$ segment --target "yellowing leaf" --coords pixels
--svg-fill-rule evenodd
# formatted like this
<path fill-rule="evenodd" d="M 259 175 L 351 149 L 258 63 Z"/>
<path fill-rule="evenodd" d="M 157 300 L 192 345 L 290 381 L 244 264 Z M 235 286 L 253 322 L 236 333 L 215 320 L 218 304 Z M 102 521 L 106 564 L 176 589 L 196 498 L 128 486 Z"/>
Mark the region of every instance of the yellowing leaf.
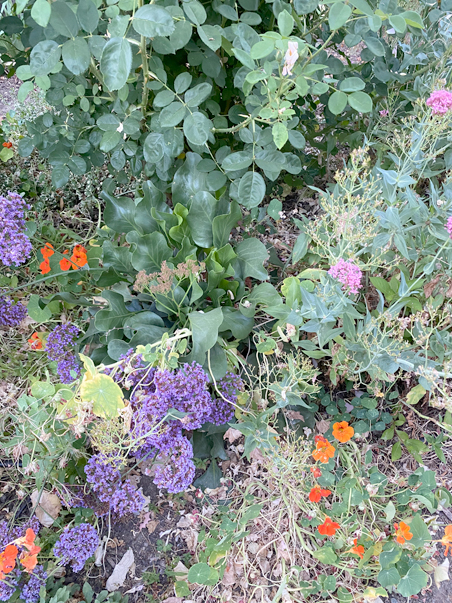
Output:
<path fill-rule="evenodd" d="M 434 578 L 436 586 L 439 587 L 441 582 L 444 581 L 449 580 L 449 560 L 447 557 L 444 562 L 436 567 L 434 571 Z"/>
<path fill-rule="evenodd" d="M 120 409 L 124 408 L 124 403 L 121 389 L 113 380 L 110 376 L 102 374 L 98 374 L 93 377 L 86 379 L 86 374 L 82 382 L 80 390 L 80 394 L 83 401 L 93 404 L 93 413 L 98 416 L 104 418 L 114 418 L 118 416 Z"/>
<path fill-rule="evenodd" d="M 416 404 L 423 398 L 426 393 L 426 391 L 423 386 L 419 385 L 418 385 L 413 388 L 410 391 L 407 396 L 407 403 L 410 404 Z"/>
<path fill-rule="evenodd" d="M 86 375 L 87 379 L 91 379 L 97 374 L 97 370 L 92 360 L 88 357 L 82 354 L 78 354 L 83 364 L 86 371 Z"/>

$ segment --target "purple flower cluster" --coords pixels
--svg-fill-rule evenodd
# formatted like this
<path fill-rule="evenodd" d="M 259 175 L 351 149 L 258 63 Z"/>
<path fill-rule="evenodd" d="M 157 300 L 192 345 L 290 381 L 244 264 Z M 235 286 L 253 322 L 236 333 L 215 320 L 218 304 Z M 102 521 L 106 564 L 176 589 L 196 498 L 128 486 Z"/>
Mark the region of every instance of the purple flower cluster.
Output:
<path fill-rule="evenodd" d="M 49 361 L 57 361 L 57 371 L 62 383 L 66 384 L 71 383 L 80 375 L 80 367 L 76 356 L 71 349 L 79 333 L 79 329 L 74 325 L 63 324 L 57 326 L 49 335 L 46 344 L 46 349 Z M 75 377 L 70 374 L 73 372 Z"/>
<path fill-rule="evenodd" d="M 26 209 L 31 208 L 18 193 L 9 192 L 7 197 L 0 196 L 0 222 L 1 226 L 0 235 L 0 261 L 6 266 L 19 265 L 25 262 L 31 253 L 32 249 L 31 243 L 25 232 L 26 225 L 24 217 Z"/>
<path fill-rule="evenodd" d="M 111 511 L 121 517 L 128 513 L 138 513 L 144 508 L 146 501 L 141 492 L 128 480 L 122 484 L 119 468 L 122 465 L 120 459 L 101 454 L 97 454 L 90 458 L 85 468 L 87 479 L 95 493 L 101 502 L 108 503 Z"/>
<path fill-rule="evenodd" d="M 445 90 L 437 90 L 432 93 L 426 102 L 427 106 L 431 107 L 433 115 L 444 115 L 448 112 L 452 110 L 452 92 Z"/>
<path fill-rule="evenodd" d="M 230 422 L 234 417 L 235 408 L 234 407 L 237 403 L 237 399 L 239 392 L 243 390 L 243 383 L 240 377 L 234 373 L 228 371 L 225 376 L 217 385 L 222 397 L 212 400 L 211 408 L 210 421 L 216 425 L 221 425 Z"/>
<path fill-rule="evenodd" d="M 87 523 L 83 523 L 75 527 L 64 531 L 54 546 L 53 550 L 54 556 L 60 559 L 60 565 L 66 565 L 71 562 L 74 573 L 82 570 L 87 560 L 93 556 L 99 545 L 99 537 L 97 532 L 94 527 Z"/>
<path fill-rule="evenodd" d="M 24 524 L 10 528 L 6 520 L 2 520 L 0 523 L 0 549 L 4 548 L 8 544 L 17 539 L 25 536 L 27 529 L 32 529 L 35 534 L 39 533 L 41 525 L 37 517 L 33 516 Z"/>
<path fill-rule="evenodd" d="M 156 467 L 154 483 L 160 488 L 164 488 L 173 493 L 177 493 L 186 490 L 193 481 L 195 474 L 195 466 L 193 460 L 193 451 L 191 443 L 181 433 L 171 442 L 171 446 L 166 450 L 162 450 L 156 458 Z"/>
<path fill-rule="evenodd" d="M 450 238 L 452 239 L 452 216 L 450 217 L 449 217 L 446 223 L 446 229 L 448 233 Z"/>
<path fill-rule="evenodd" d="M 47 578 L 47 574 L 44 570 L 43 565 L 37 565 L 33 572 L 29 577 L 28 582 L 22 587 L 21 592 L 20 598 L 26 602 L 24 603 L 36 603 L 40 598 L 40 589 L 43 584 L 45 585 Z"/>
<path fill-rule="evenodd" d="M 0 298 L 0 327 L 16 327 L 24 319 L 27 314 L 27 311 L 24 305 L 20 301 L 14 304 L 12 298 L 4 296 Z"/>
<path fill-rule="evenodd" d="M 356 295 L 361 287 L 362 272 L 357 265 L 350 261 L 346 261 L 341 258 L 335 265 L 330 268 L 328 274 L 339 281 L 343 285 L 342 289 Z"/>
<path fill-rule="evenodd" d="M 0 581 L 0 601 L 9 601 L 19 585 L 20 575 L 17 570 L 8 574 L 5 579 Z"/>

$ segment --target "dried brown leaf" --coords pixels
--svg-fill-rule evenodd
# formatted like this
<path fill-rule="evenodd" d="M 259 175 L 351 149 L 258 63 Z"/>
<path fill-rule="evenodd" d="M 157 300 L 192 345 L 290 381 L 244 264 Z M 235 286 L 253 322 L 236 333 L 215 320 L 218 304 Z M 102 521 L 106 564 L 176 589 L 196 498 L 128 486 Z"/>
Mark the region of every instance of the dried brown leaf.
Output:
<path fill-rule="evenodd" d="M 238 439 L 243 435 L 240 431 L 231 427 L 225 433 L 223 437 L 224 439 L 229 441 L 231 443 L 235 442 Z"/>
<path fill-rule="evenodd" d="M 41 494 L 37 489 L 31 493 L 31 499 L 32 503 L 35 508 L 35 513 L 39 521 L 43 526 L 48 527 L 52 526 L 55 520 L 58 516 L 61 510 L 61 503 L 58 496 L 44 490 Z"/>

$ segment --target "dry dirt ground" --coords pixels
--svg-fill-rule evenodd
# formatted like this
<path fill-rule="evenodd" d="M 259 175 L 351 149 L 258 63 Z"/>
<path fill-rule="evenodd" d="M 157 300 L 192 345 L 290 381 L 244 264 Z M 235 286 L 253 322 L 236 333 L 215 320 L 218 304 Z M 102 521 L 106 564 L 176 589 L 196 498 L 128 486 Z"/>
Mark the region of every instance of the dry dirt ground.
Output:
<path fill-rule="evenodd" d="M 14 109 L 17 105 L 17 92 L 21 84 L 20 80 L 15 77 L 9 78 L 4 77 L 0 77 L 0 121 L 2 120 L 8 111 Z"/>

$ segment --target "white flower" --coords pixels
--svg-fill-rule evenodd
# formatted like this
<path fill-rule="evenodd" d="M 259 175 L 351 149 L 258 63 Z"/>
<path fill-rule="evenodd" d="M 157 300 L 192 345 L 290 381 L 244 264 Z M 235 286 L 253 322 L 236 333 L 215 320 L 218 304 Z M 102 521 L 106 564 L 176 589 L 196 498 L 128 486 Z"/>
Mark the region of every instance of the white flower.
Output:
<path fill-rule="evenodd" d="M 289 41 L 288 45 L 288 49 L 286 52 L 284 59 L 285 60 L 282 73 L 283 76 L 292 75 L 292 70 L 299 56 L 298 51 L 298 42 Z"/>
<path fill-rule="evenodd" d="M 123 123 L 120 123 L 120 124 L 117 129 L 117 130 L 119 133 L 123 132 Z"/>

